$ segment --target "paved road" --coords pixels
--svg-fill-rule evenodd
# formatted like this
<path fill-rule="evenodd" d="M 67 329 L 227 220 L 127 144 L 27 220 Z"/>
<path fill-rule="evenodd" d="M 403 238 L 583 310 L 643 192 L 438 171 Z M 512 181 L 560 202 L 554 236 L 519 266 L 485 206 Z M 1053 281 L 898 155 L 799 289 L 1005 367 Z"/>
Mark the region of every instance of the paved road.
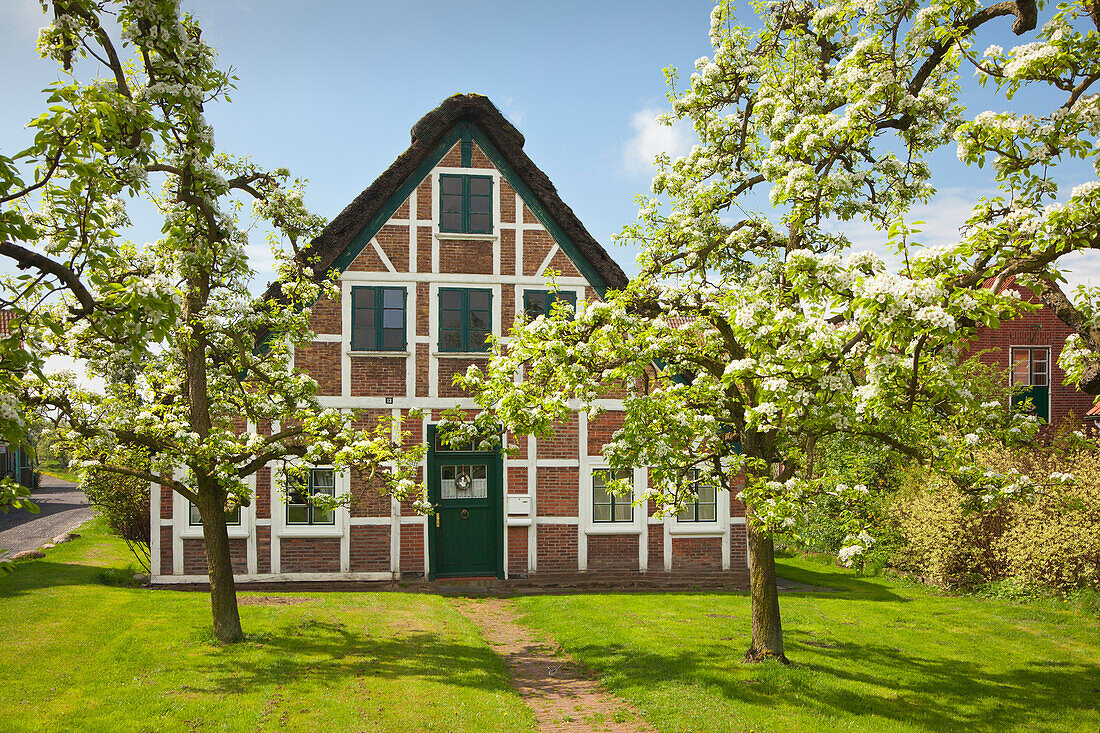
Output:
<path fill-rule="evenodd" d="M 43 474 L 41 478 L 40 488 L 33 492 L 31 498 L 39 506 L 39 513 L 33 514 L 23 509 L 0 513 L 0 558 L 29 549 L 34 549 L 58 535 L 74 529 L 92 516 L 90 507 L 84 494 L 75 484 Z"/>

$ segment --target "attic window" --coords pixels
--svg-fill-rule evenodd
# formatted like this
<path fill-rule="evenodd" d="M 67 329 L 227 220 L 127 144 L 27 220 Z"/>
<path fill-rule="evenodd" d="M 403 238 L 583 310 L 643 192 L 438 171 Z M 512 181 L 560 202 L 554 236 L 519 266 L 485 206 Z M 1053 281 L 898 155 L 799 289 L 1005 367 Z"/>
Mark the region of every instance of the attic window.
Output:
<path fill-rule="evenodd" d="M 440 232 L 476 234 L 489 234 L 493 232 L 492 209 L 492 191 L 493 181 L 490 176 L 462 175 L 441 174 L 439 179 L 440 185 Z"/>

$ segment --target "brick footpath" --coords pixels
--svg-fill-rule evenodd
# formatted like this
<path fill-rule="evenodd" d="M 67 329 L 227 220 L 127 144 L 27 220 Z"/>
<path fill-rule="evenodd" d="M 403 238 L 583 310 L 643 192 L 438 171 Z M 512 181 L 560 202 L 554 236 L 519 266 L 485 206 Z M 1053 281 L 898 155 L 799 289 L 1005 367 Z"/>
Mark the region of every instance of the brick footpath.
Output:
<path fill-rule="evenodd" d="M 539 731 L 546 733 L 655 733 L 655 729 L 648 725 L 635 710 L 624 701 L 603 690 L 596 681 L 591 679 L 564 653 L 554 651 L 553 640 L 536 638 L 532 632 L 518 623 L 508 600 L 499 598 L 470 599 L 457 597 L 450 602 L 478 627 L 487 643 L 504 661 L 512 677 L 512 683 L 535 714 Z"/>

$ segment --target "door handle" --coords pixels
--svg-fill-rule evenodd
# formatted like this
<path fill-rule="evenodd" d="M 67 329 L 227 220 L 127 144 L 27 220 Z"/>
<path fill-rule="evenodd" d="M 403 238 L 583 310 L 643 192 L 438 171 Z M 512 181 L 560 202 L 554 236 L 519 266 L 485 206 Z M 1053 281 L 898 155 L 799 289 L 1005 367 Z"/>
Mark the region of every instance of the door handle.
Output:
<path fill-rule="evenodd" d="M 440 516 L 437 509 L 437 511 L 435 515 L 435 524 L 436 528 L 440 528 Z"/>
<path fill-rule="evenodd" d="M 469 513 L 467 509 L 462 509 L 460 513 L 460 515 L 462 519 L 466 519 L 469 517 Z"/>

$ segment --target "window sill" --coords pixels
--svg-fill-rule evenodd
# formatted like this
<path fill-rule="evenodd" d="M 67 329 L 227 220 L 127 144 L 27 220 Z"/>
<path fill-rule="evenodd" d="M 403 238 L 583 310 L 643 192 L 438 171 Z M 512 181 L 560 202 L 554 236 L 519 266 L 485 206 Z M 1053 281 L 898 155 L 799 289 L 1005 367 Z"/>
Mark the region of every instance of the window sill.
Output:
<path fill-rule="evenodd" d="M 499 233 L 476 234 L 453 232 L 443 232 L 437 230 L 433 232 L 435 239 L 440 240 L 459 240 L 482 241 L 496 241 L 499 237 Z"/>
<path fill-rule="evenodd" d="M 304 537 L 327 538 L 342 537 L 346 534 L 344 530 L 341 526 L 335 525 L 283 525 L 277 533 L 279 537 L 293 538 Z"/>
<path fill-rule="evenodd" d="M 407 358 L 412 353 L 408 350 L 398 351 L 375 351 L 349 350 L 346 352 L 349 356 L 356 357 L 372 357 L 395 358 Z"/>
<path fill-rule="evenodd" d="M 607 523 L 591 524 L 585 527 L 585 535 L 637 535 L 641 533 L 641 528 L 635 522 L 627 523 Z"/>
<path fill-rule="evenodd" d="M 726 532 L 726 528 L 715 522 L 675 522 L 669 528 L 670 534 L 674 536 L 703 537 L 723 536 Z"/>
<path fill-rule="evenodd" d="M 204 532 L 203 527 L 189 525 L 179 532 L 180 539 L 204 539 Z M 247 538 L 251 535 L 247 527 L 234 526 L 227 527 L 229 539 L 238 539 Z"/>
<path fill-rule="evenodd" d="M 469 352 L 449 351 L 437 351 L 432 352 L 432 356 L 439 358 L 471 358 L 473 357 L 488 358 L 492 357 L 492 353 L 488 351 Z"/>

